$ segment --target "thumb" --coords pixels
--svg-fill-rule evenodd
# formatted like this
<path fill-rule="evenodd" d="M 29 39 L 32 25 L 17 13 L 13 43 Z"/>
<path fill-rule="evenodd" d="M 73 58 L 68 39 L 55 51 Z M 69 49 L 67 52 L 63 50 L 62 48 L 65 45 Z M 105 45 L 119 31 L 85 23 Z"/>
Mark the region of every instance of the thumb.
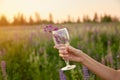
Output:
<path fill-rule="evenodd" d="M 84 53 L 82 51 L 75 48 L 69 45 L 68 47 L 67 45 L 67 51 L 72 54 L 78 56 L 80 56 L 81 53 Z"/>
<path fill-rule="evenodd" d="M 76 51 L 77 50 L 73 47 L 69 45 L 68 47 L 67 45 L 67 50 L 70 52 L 75 53 Z"/>

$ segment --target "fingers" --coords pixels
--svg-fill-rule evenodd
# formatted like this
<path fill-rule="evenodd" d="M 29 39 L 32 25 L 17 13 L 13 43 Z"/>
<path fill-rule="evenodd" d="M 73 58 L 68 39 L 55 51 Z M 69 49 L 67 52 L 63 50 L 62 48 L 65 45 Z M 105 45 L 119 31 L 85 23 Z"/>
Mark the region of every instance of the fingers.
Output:
<path fill-rule="evenodd" d="M 72 55 L 66 54 L 59 54 L 59 56 L 63 58 L 65 60 L 72 60 L 73 62 L 73 58 L 74 59 Z"/>
<path fill-rule="evenodd" d="M 84 53 L 82 51 L 75 48 L 69 45 L 66 46 L 65 44 L 58 44 L 60 45 L 56 45 L 53 47 L 59 50 L 59 56 L 63 58 L 65 60 L 75 61 L 80 62 L 81 53 Z"/>
<path fill-rule="evenodd" d="M 63 44 L 58 44 L 60 45 L 56 45 L 53 47 L 59 50 L 61 50 L 65 49 L 66 46 Z"/>
<path fill-rule="evenodd" d="M 59 53 L 62 54 L 68 54 L 68 53 L 66 49 L 62 50 L 59 50 Z"/>
<path fill-rule="evenodd" d="M 66 54 L 59 54 L 59 56 L 65 60 L 68 60 L 68 55 Z"/>
<path fill-rule="evenodd" d="M 68 46 L 67 49 L 68 52 L 74 55 L 79 56 L 80 56 L 80 54 L 84 53 L 82 51 L 75 48 L 71 46 Z"/>
<path fill-rule="evenodd" d="M 69 45 L 61 44 L 58 45 L 55 45 L 54 48 L 58 49 L 60 53 L 64 53 L 68 52 L 71 54 L 76 54 L 77 51 L 78 50 L 73 47 Z M 62 52 L 62 50 L 63 50 L 63 51 Z M 66 51 L 67 52 L 65 52 L 65 51 Z"/>
<path fill-rule="evenodd" d="M 57 45 L 56 45 L 53 47 L 59 50 L 59 53 L 64 53 L 62 54 L 67 53 L 74 55 L 79 56 L 79 53 L 81 53 L 81 51 L 69 45 L 61 44 Z"/>
<path fill-rule="evenodd" d="M 70 52 L 76 52 L 76 49 L 71 46 L 67 46 L 67 50 Z"/>

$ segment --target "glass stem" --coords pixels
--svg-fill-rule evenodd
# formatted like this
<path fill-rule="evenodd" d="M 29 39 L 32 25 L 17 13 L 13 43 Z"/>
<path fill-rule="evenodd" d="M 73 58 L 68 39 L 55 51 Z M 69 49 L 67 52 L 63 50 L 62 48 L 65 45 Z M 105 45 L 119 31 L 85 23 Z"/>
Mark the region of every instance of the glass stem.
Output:
<path fill-rule="evenodd" d="M 69 60 L 65 60 L 66 65 L 69 66 L 70 64 L 69 65 Z"/>

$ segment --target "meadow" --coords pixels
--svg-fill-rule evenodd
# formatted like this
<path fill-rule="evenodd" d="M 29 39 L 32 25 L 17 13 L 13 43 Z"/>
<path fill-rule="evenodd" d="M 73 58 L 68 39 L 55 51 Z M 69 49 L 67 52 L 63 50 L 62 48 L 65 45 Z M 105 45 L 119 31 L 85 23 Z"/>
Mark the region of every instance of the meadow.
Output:
<path fill-rule="evenodd" d="M 52 39 L 52 35 L 44 32 L 43 27 L 45 25 L 36 25 L 34 26 L 28 26 L 0 27 L 0 66 L 0 80 L 60 80 L 60 68 L 64 66 L 65 66 L 65 64 L 64 60 L 59 57 L 58 50 L 57 50 L 53 48 L 54 44 Z M 83 50 L 84 52 L 99 62 L 105 65 L 115 69 L 119 69 L 120 67 L 120 23 L 82 23 L 80 24 L 58 24 L 56 25 L 58 28 L 67 27 L 68 30 L 70 35 L 70 44 L 76 48 Z M 101 80 L 100 78 L 90 71 L 84 71 L 85 69 L 84 70 L 85 67 L 79 63 L 74 62 L 70 62 L 70 64 L 75 64 L 77 67 L 75 69 L 68 71 L 63 72 L 66 76 L 67 80 Z"/>

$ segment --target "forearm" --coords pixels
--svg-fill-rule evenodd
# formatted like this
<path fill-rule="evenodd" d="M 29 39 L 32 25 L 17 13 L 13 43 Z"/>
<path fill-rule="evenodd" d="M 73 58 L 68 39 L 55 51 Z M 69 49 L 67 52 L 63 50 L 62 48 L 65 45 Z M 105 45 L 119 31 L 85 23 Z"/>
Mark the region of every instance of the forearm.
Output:
<path fill-rule="evenodd" d="M 103 79 L 108 80 L 115 80 L 115 78 L 117 71 L 104 65 L 103 65 L 100 63 L 96 61 L 87 55 L 83 53 L 84 54 L 81 54 L 82 59 L 83 57 L 83 61 L 81 63 L 87 67 L 88 67 L 89 71 L 90 70 Z"/>

